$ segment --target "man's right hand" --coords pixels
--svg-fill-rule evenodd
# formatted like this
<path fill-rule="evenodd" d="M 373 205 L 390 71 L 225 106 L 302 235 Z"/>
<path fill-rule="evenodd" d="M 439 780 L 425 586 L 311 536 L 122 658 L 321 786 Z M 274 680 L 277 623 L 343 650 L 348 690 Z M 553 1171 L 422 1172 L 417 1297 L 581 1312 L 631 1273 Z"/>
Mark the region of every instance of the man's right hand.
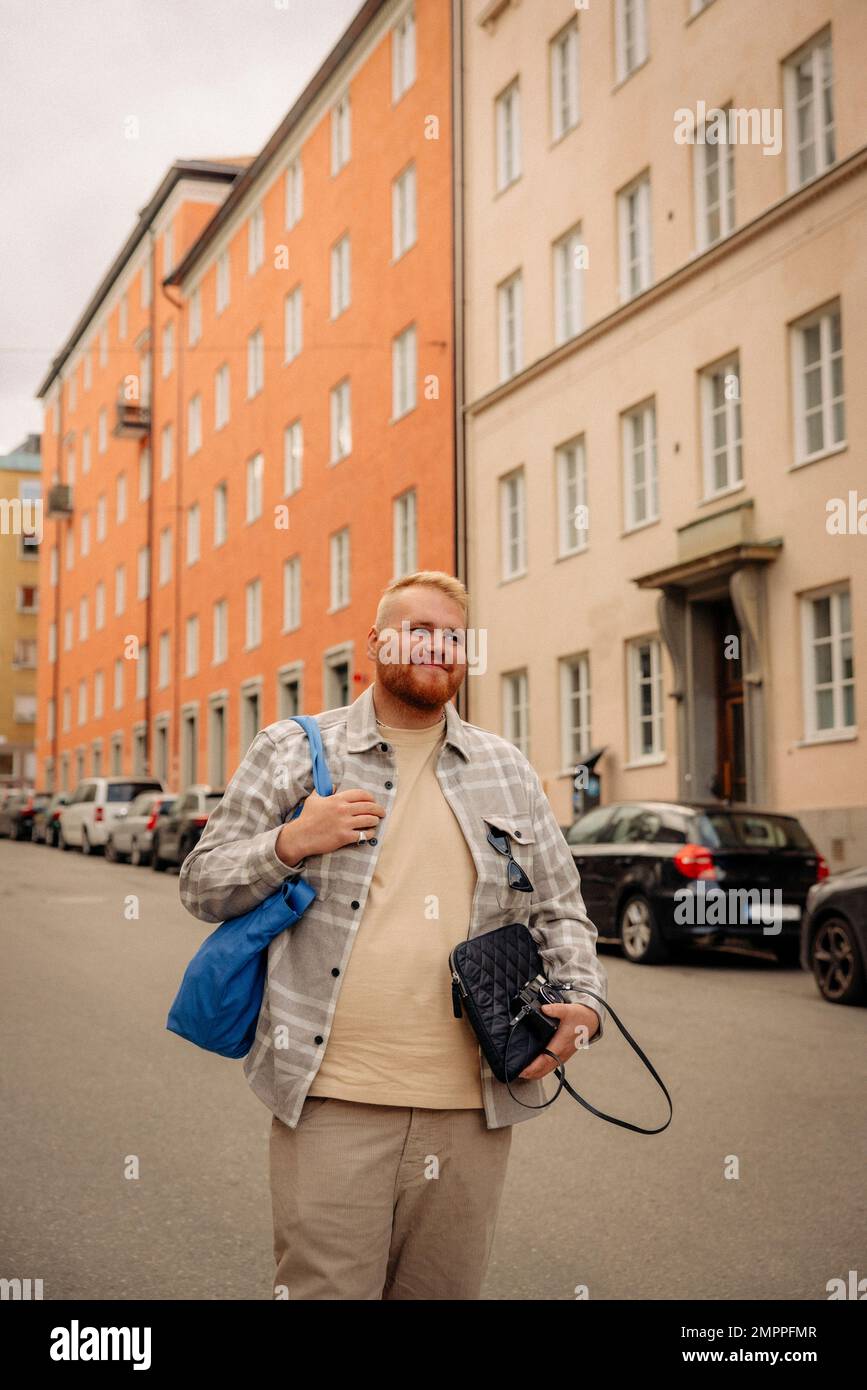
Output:
<path fill-rule="evenodd" d="M 378 825 L 380 818 L 386 814 L 385 808 L 373 799 L 371 794 L 359 788 L 339 791 L 323 798 L 314 789 L 307 798 L 299 815 L 282 826 L 276 842 L 276 855 L 287 865 L 295 864 L 309 856 L 328 853 L 357 841 L 359 830 L 369 831 Z"/>

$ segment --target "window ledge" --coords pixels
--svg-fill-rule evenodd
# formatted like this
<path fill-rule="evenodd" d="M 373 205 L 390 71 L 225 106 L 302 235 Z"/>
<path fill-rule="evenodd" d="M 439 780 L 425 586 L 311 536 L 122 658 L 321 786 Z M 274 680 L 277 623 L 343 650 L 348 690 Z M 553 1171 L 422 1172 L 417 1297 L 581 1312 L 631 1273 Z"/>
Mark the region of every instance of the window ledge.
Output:
<path fill-rule="evenodd" d="M 637 64 L 627 73 L 616 81 L 611 90 L 612 94 L 616 93 L 623 87 L 639 72 L 648 65 L 650 58 L 650 53 Z"/>
<path fill-rule="evenodd" d="M 631 760 L 622 765 L 623 770 L 636 770 L 642 768 L 661 765 L 666 763 L 668 759 L 665 753 L 658 754 Z"/>
<path fill-rule="evenodd" d="M 789 465 L 788 471 L 792 472 L 844 452 L 848 449 L 848 441 L 846 440 L 832 446 L 818 453 L 808 456 Z"/>
<path fill-rule="evenodd" d="M 506 576 L 501 576 L 497 583 L 500 585 L 508 584 L 527 576 L 528 572 L 527 567 Z"/>
<path fill-rule="evenodd" d="M 745 490 L 746 484 L 742 481 L 735 484 L 706 495 L 699 499 L 697 505 L 701 507 L 709 505 L 717 501 L 728 497 L 733 494 Z"/>
<path fill-rule="evenodd" d="M 625 528 L 620 535 L 621 539 L 646 529 L 651 526 L 660 524 L 660 516 L 649 519 L 630 527 Z"/>
<path fill-rule="evenodd" d="M 858 727 L 849 729 L 833 730 L 823 734 L 812 735 L 796 741 L 794 747 L 799 748 L 814 747 L 830 743 L 856 741 L 858 737 Z"/>
<path fill-rule="evenodd" d="M 561 552 L 555 556 L 555 564 L 572 558 L 578 555 L 586 553 L 589 549 L 589 541 L 572 550 Z"/>

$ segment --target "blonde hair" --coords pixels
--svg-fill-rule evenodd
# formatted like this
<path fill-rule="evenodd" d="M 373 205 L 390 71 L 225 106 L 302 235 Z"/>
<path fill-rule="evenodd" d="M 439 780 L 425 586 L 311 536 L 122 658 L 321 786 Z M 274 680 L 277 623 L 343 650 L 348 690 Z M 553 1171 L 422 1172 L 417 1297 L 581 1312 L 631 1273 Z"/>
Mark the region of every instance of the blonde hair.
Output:
<path fill-rule="evenodd" d="M 378 633 L 387 625 L 394 595 L 399 591 L 411 586 L 422 585 L 435 588 L 445 594 L 461 608 L 466 626 L 469 613 L 469 596 L 463 582 L 443 571 L 431 570 L 422 570 L 403 576 L 391 582 L 383 592 L 377 607 L 374 625 Z"/>

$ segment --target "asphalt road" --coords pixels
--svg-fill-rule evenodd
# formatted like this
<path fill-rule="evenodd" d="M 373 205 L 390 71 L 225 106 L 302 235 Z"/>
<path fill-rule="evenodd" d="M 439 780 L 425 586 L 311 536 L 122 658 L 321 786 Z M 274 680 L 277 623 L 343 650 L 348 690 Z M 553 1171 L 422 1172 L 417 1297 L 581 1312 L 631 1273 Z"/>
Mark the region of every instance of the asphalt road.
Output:
<path fill-rule="evenodd" d="M 188 959 L 211 928 L 190 918 L 179 904 L 176 872 L 167 875 L 0 840 L 2 947 L 2 1074 L 0 1276 L 43 1279 L 45 1299 L 269 1299 L 272 1263 L 267 1148 L 270 1114 L 249 1089 L 239 1064 L 201 1052 L 164 1030 L 166 1014 Z M 714 951 L 659 968 L 632 966 L 604 948 L 612 1002 L 670 1087 L 675 1121 L 661 1137 L 632 1134 L 588 1115 L 564 1093 L 546 1113 L 515 1126 L 508 1180 L 484 1297 L 493 1300 L 570 1300 L 586 1285 L 591 1299 L 826 1299 L 826 1281 L 854 1269 L 867 1276 L 867 1219 L 865 1213 L 867 1011 L 823 1004 L 810 977 L 761 956 Z M 569 1064 L 569 1081 L 596 1105 L 646 1126 L 663 1121 L 664 1097 L 610 1022 L 604 1041 Z M 138 896 L 138 919 L 128 920 L 127 895 Z M 738 1160 L 739 1178 L 724 1177 L 731 1155 Z M 131 1155 L 138 1161 L 138 1178 L 124 1177 Z"/>

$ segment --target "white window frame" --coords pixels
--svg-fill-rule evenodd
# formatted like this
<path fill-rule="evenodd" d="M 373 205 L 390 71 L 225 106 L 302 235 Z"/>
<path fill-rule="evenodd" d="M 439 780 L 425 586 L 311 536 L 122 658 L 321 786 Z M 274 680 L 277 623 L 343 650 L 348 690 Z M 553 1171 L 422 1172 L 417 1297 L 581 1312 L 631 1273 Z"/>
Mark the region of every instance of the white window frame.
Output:
<path fill-rule="evenodd" d="M 188 413 L 187 448 L 188 458 L 193 456 L 202 448 L 202 399 L 200 393 L 196 393 L 188 400 Z"/>
<path fill-rule="evenodd" d="M 263 206 L 260 202 L 252 211 L 247 223 L 248 269 L 248 275 L 252 276 L 264 265 L 265 251 L 265 222 Z"/>
<path fill-rule="evenodd" d="M 618 193 L 619 261 L 621 302 L 628 302 L 647 290 L 653 282 L 652 217 L 650 174 L 646 170 Z M 635 254 L 633 255 L 630 240 L 633 227 L 635 231 Z"/>
<path fill-rule="evenodd" d="M 786 60 L 784 67 L 784 89 L 788 179 L 790 192 L 804 186 L 827 171 L 836 161 L 836 127 L 833 106 L 834 94 L 833 54 L 830 28 L 826 28 L 810 40 Z M 799 141 L 798 118 L 797 70 L 803 64 L 809 65 L 811 88 L 810 94 L 801 105 L 810 102 L 812 135 L 808 141 Z M 823 93 L 826 86 L 830 87 L 832 108 L 830 123 L 823 124 L 821 131 L 817 127 L 816 115 L 820 106 L 824 107 Z M 813 173 L 802 174 L 801 159 L 802 151 L 810 149 L 814 166 Z M 826 149 L 826 140 L 829 134 L 832 147 L 830 159 Z"/>
<path fill-rule="evenodd" d="M 704 139 L 694 144 L 694 176 L 696 219 L 696 245 L 700 252 L 730 236 L 736 227 L 735 143 L 726 139 L 717 143 L 708 143 Z M 717 181 L 717 202 L 712 204 L 708 199 L 708 177 L 714 171 L 712 165 L 714 161 Z M 719 232 L 716 237 L 711 234 L 709 219 L 715 207 L 719 212 Z M 728 134 L 728 114 L 730 103 L 718 108 L 726 113 L 726 137 Z M 702 133 L 706 131 L 709 122 L 705 122 Z"/>
<path fill-rule="evenodd" d="M 193 347 L 200 341 L 202 328 L 201 311 L 201 287 L 197 286 L 190 294 L 188 324 L 188 346 Z"/>
<path fill-rule="evenodd" d="M 555 450 L 555 462 L 557 507 L 558 559 L 581 553 L 589 547 L 589 528 L 578 528 L 574 523 L 575 511 L 579 506 L 587 507 L 588 484 L 587 477 L 586 443 L 584 436 L 580 435 L 559 445 Z"/>
<path fill-rule="evenodd" d="M 260 326 L 247 337 L 247 400 L 252 399 L 264 390 L 264 340 L 263 331 Z"/>
<path fill-rule="evenodd" d="M 794 403 L 795 411 L 795 466 L 805 465 L 847 448 L 846 423 L 845 369 L 841 305 L 838 300 L 825 305 L 791 325 L 791 341 Z M 819 330 L 820 355 L 818 361 L 821 398 L 818 408 L 822 421 L 823 443 L 819 449 L 809 452 L 807 446 L 807 395 L 805 387 L 805 376 L 808 369 L 805 359 L 805 332 L 817 326 Z M 834 440 L 834 406 L 839 403 L 843 406 L 843 434 L 841 440 Z M 842 388 L 840 396 L 833 396 L 833 361 L 838 358 L 841 363 Z M 832 326 L 834 318 L 838 318 L 840 347 L 834 352 Z M 808 408 L 811 414 L 816 412 L 816 406 Z M 810 371 L 815 370 L 815 364 L 810 364 Z"/>
<path fill-rule="evenodd" d="M 496 160 L 496 191 L 502 192 L 516 182 L 521 176 L 521 113 L 520 80 L 516 75 L 497 96 L 495 100 Z"/>
<path fill-rule="evenodd" d="M 224 428 L 230 420 L 231 381 L 229 363 L 224 363 L 215 371 L 214 384 L 214 427 L 216 431 Z"/>
<path fill-rule="evenodd" d="M 226 481 L 216 484 L 213 491 L 213 548 L 218 547 L 226 543 L 228 535 L 228 490 Z"/>
<path fill-rule="evenodd" d="M 659 483 L 656 409 L 655 398 L 651 398 L 622 413 L 621 422 L 624 510 L 624 531 L 630 532 L 659 521 Z M 643 480 L 639 486 L 636 481 L 636 462 L 640 453 L 645 455 L 650 448 L 649 466 L 646 456 Z M 635 447 L 633 423 L 638 417 L 642 418 L 644 437 L 640 446 Z M 636 500 L 638 492 L 645 492 L 645 514 L 639 518 Z M 646 436 L 649 419 L 652 425 L 652 438 L 649 442 Z"/>
<path fill-rule="evenodd" d="M 172 528 L 168 525 L 160 529 L 158 549 L 158 586 L 162 587 L 171 581 L 172 561 Z"/>
<path fill-rule="evenodd" d="M 392 424 L 414 409 L 417 403 L 417 339 L 416 324 L 411 324 L 392 340 Z"/>
<path fill-rule="evenodd" d="M 162 332 L 162 376 L 165 380 L 170 376 L 174 365 L 174 321 L 169 321 L 164 326 Z"/>
<path fill-rule="evenodd" d="M 649 41 L 647 7 L 646 0 L 616 0 L 615 9 L 615 29 L 616 71 L 617 83 L 623 83 L 649 59 Z M 630 53 L 628 26 L 630 14 L 634 20 L 631 39 L 633 49 Z"/>
<path fill-rule="evenodd" d="M 225 597 L 214 602 L 212 610 L 212 665 L 220 665 L 228 659 L 228 602 Z"/>
<path fill-rule="evenodd" d="M 627 767 L 657 764 L 665 760 L 664 694 L 661 643 L 657 635 L 650 635 L 630 640 L 627 645 L 628 709 L 629 734 L 628 738 L 629 760 Z M 641 712 L 641 687 L 645 684 L 650 688 L 651 713 L 645 717 Z M 648 752 L 643 751 L 641 725 L 650 720 L 651 747 Z M 644 648 L 650 648 L 649 675 L 644 677 L 641 671 L 641 653 Z"/>
<path fill-rule="evenodd" d="M 221 315 L 231 302 L 231 263 L 228 247 L 217 257 L 215 275 L 215 316 Z"/>
<path fill-rule="evenodd" d="M 186 517 L 186 563 L 189 568 L 200 560 L 200 553 L 201 512 L 199 502 L 194 502 L 187 508 Z"/>
<path fill-rule="evenodd" d="M 550 108 L 552 140 L 556 142 L 577 126 L 580 120 L 580 39 L 577 18 L 573 18 L 551 39 L 549 47 Z"/>
<path fill-rule="evenodd" d="M 416 79 L 416 32 L 414 8 L 411 4 L 401 17 L 393 24 L 391 49 L 392 59 L 392 104 L 396 105 L 407 91 L 412 87 Z"/>
<path fill-rule="evenodd" d="M 253 650 L 261 644 L 262 636 L 262 583 L 259 577 L 245 584 L 245 651 Z"/>
<path fill-rule="evenodd" d="M 742 392 L 739 354 L 735 353 L 704 369 L 700 375 L 704 500 L 709 500 L 743 488 Z M 724 421 L 725 443 L 717 450 L 714 439 L 714 422 L 719 415 Z M 715 455 L 718 451 L 725 456 L 725 482 L 718 484 L 715 475 Z M 723 383 L 723 400 L 721 405 L 715 401 L 715 383 L 721 379 Z M 727 381 L 734 376 L 737 383 L 737 397 L 729 395 Z"/>
<path fill-rule="evenodd" d="M 527 573 L 527 509 L 526 476 L 524 467 L 520 465 L 498 479 L 500 526 L 501 579 L 506 581 L 520 577 Z"/>
<path fill-rule="evenodd" d="M 417 243 L 417 172 L 414 160 L 404 168 L 395 178 L 392 183 L 392 259 L 395 263 Z"/>
<path fill-rule="evenodd" d="M 560 682 L 561 748 L 561 768 L 570 770 L 585 757 L 592 747 L 590 661 L 589 653 L 583 652 L 559 659 Z M 576 670 L 578 674 L 578 691 L 573 688 L 575 683 L 573 677 Z"/>
<path fill-rule="evenodd" d="M 303 310 L 302 287 L 300 283 L 285 295 L 284 302 L 284 364 L 290 363 L 300 355 L 303 345 Z"/>
<path fill-rule="evenodd" d="M 414 573 L 418 568 L 418 560 L 417 493 L 415 488 L 409 488 L 393 500 L 393 577 L 398 578 L 410 573 Z"/>
<path fill-rule="evenodd" d="M 347 526 L 331 534 L 329 538 L 330 572 L 330 600 L 328 612 L 334 612 L 347 606 L 350 601 L 350 538 L 349 527 Z"/>
<path fill-rule="evenodd" d="M 336 176 L 349 161 L 351 154 L 351 107 L 349 91 L 344 91 L 331 108 L 331 176 Z"/>
<path fill-rule="evenodd" d="M 851 677 L 843 677 L 843 647 L 848 644 L 851 656 L 854 640 L 851 586 L 847 581 L 805 594 L 801 597 L 803 698 L 805 742 L 821 742 L 850 737 L 857 733 L 857 702 L 854 669 Z M 824 729 L 819 728 L 816 705 L 820 688 L 831 692 L 834 716 L 834 725 Z M 831 653 L 831 680 L 819 683 L 815 678 L 815 650 L 820 644 L 829 646 Z M 829 598 L 830 634 L 826 639 L 815 637 L 814 604 Z M 846 686 L 852 687 L 854 723 L 846 723 L 843 716 L 843 691 Z M 849 612 L 848 628 L 844 625 L 841 611 L 843 594 L 847 597 Z"/>
<path fill-rule="evenodd" d="M 349 233 L 345 232 L 331 247 L 330 262 L 330 318 L 335 321 L 351 304 L 351 245 Z"/>
<path fill-rule="evenodd" d="M 284 634 L 297 630 L 301 624 L 301 556 L 297 554 L 285 559 L 283 566 L 283 608 L 282 633 Z"/>
<path fill-rule="evenodd" d="M 330 463 L 334 464 L 349 456 L 352 448 L 351 399 L 351 378 L 345 377 L 331 388 L 330 395 Z"/>
<path fill-rule="evenodd" d="M 197 675 L 199 671 L 199 621 L 197 613 L 186 617 L 184 627 L 184 648 L 185 656 L 184 677 L 192 677 Z"/>
<path fill-rule="evenodd" d="M 291 229 L 298 224 L 303 214 L 303 171 L 300 157 L 295 157 L 287 167 L 285 175 L 285 224 L 287 229 Z"/>
<path fill-rule="evenodd" d="M 577 252 L 584 249 L 580 224 L 561 237 L 553 244 L 555 345 L 560 345 L 581 332 L 584 326 L 584 268 L 577 264 Z"/>
<path fill-rule="evenodd" d="M 171 424 L 167 424 L 162 427 L 160 438 L 160 476 L 162 481 L 166 480 L 172 475 L 174 447 L 173 428 Z"/>
<path fill-rule="evenodd" d="M 291 496 L 301 488 L 303 479 L 303 428 L 301 419 L 297 419 L 284 428 L 283 473 L 283 496 Z"/>
<path fill-rule="evenodd" d="M 529 678 L 527 668 L 503 673 L 501 680 L 502 721 L 503 735 L 529 759 L 530 745 L 530 723 Z"/>
<path fill-rule="evenodd" d="M 260 519 L 263 513 L 264 493 L 264 455 L 260 451 L 247 460 L 245 469 L 246 491 L 245 521 L 248 525 Z"/>
<path fill-rule="evenodd" d="M 504 382 L 518 374 L 523 368 L 523 344 L 524 336 L 523 313 L 523 273 L 518 269 L 497 287 L 500 382 Z"/>

